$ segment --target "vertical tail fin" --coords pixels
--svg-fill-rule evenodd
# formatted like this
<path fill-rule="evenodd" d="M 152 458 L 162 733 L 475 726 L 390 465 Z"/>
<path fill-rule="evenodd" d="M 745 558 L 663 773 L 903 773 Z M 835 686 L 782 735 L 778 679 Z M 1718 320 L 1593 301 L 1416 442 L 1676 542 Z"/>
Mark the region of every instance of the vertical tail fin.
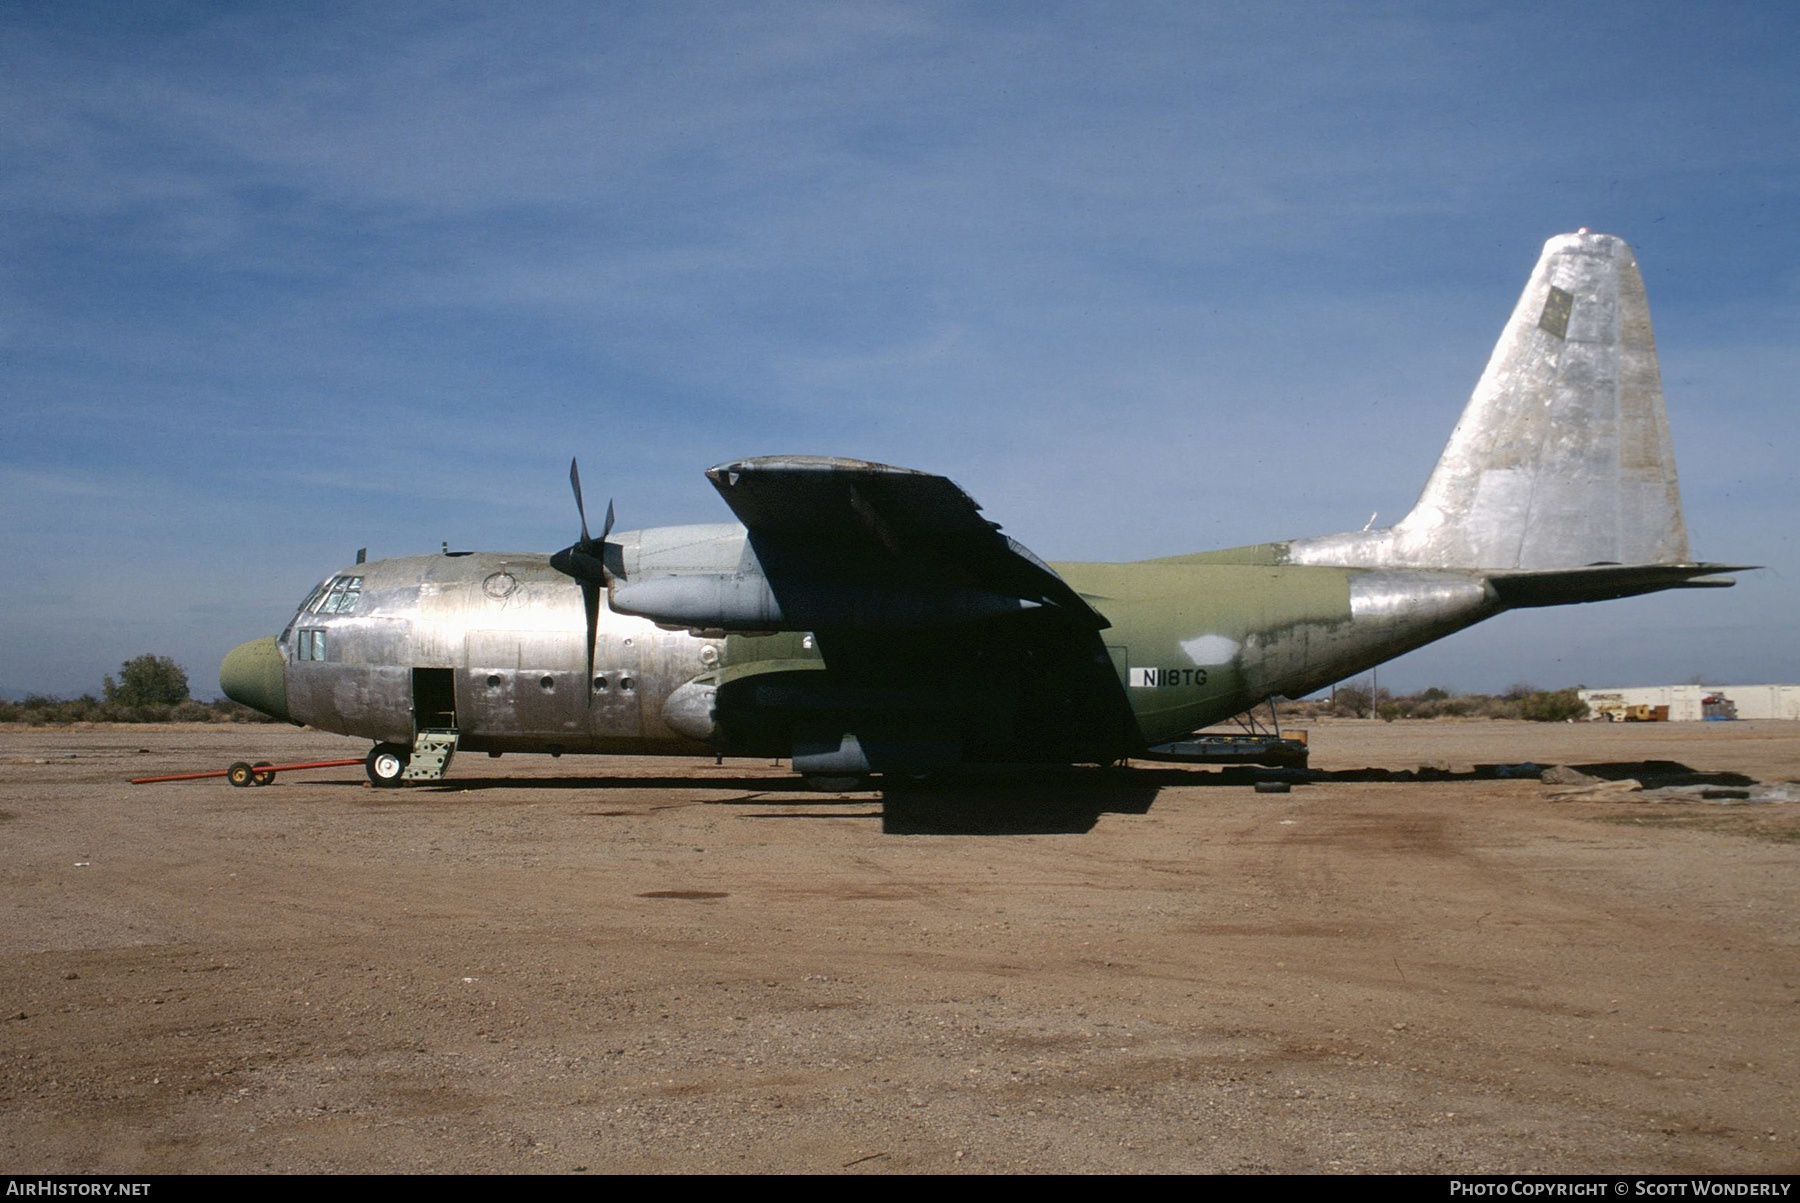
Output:
<path fill-rule="evenodd" d="M 1687 540 L 1644 286 L 1634 256 L 1623 239 L 1584 231 L 1550 239 L 1478 384 L 1415 508 L 1394 528 L 1296 541 L 1289 550 L 1293 562 L 1510 570 L 1566 569 L 1592 564 L 1672 564 L 1688 562 Z"/>

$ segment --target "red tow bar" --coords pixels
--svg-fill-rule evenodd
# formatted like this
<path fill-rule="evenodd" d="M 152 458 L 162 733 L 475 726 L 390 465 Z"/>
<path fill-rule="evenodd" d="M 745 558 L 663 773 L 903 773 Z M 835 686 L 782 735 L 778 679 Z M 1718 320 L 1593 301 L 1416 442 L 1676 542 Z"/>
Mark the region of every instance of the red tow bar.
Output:
<path fill-rule="evenodd" d="M 305 770 L 363 765 L 363 758 L 275 765 L 264 762 L 251 763 L 242 761 L 234 763 L 228 769 L 130 779 L 130 784 L 140 784 L 225 777 L 233 787 L 270 785 L 277 773 Z"/>

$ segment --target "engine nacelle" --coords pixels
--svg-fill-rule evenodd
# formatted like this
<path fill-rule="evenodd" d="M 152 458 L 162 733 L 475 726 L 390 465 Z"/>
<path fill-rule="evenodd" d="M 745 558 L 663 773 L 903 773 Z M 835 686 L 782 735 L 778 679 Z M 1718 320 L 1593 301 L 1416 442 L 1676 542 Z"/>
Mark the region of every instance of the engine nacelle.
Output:
<path fill-rule="evenodd" d="M 989 591 L 957 586 L 899 586 L 810 581 L 784 583 L 779 598 L 761 573 L 667 575 L 615 585 L 611 594 L 612 609 L 673 627 L 738 631 L 807 631 L 837 627 L 902 630 L 949 626 L 1039 607 L 1040 603 Z"/>

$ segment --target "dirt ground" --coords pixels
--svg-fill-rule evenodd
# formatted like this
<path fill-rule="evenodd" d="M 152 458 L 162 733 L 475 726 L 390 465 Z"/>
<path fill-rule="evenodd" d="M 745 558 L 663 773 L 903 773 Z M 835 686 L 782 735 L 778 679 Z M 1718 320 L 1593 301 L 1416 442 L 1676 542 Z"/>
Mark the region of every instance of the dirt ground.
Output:
<path fill-rule="evenodd" d="M 1800 803 L 1553 801 L 1542 782 L 1474 773 L 1480 763 L 1612 765 L 1722 785 L 1800 779 L 1800 724 L 1551 725 L 1341 722 L 1312 727 L 1316 781 L 1266 795 L 1241 774 L 1167 766 L 1031 775 L 903 795 L 807 793 L 787 771 L 759 762 L 465 756 L 442 785 L 377 792 L 355 767 L 284 776 L 261 790 L 210 781 L 130 786 L 130 775 L 362 754 L 364 743 L 282 727 L 0 727 L 0 1172 L 631 1171 L 1796 1172 L 1800 1158 Z M 1440 780 L 1381 780 L 1426 763 Z"/>

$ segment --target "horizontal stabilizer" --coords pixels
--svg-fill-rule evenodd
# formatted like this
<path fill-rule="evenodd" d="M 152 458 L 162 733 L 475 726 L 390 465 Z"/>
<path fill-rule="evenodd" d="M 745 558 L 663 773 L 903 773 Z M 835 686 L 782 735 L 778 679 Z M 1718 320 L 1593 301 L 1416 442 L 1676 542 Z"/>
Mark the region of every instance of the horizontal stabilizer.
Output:
<path fill-rule="evenodd" d="M 1491 576 L 1489 582 L 1503 607 L 1516 609 L 1608 600 L 1677 588 L 1720 588 L 1735 585 L 1734 579 L 1714 575 L 1723 572 L 1750 570 L 1751 566 L 1712 564 L 1654 564 L 1650 565 L 1596 565 L 1573 569 L 1502 573 Z"/>

